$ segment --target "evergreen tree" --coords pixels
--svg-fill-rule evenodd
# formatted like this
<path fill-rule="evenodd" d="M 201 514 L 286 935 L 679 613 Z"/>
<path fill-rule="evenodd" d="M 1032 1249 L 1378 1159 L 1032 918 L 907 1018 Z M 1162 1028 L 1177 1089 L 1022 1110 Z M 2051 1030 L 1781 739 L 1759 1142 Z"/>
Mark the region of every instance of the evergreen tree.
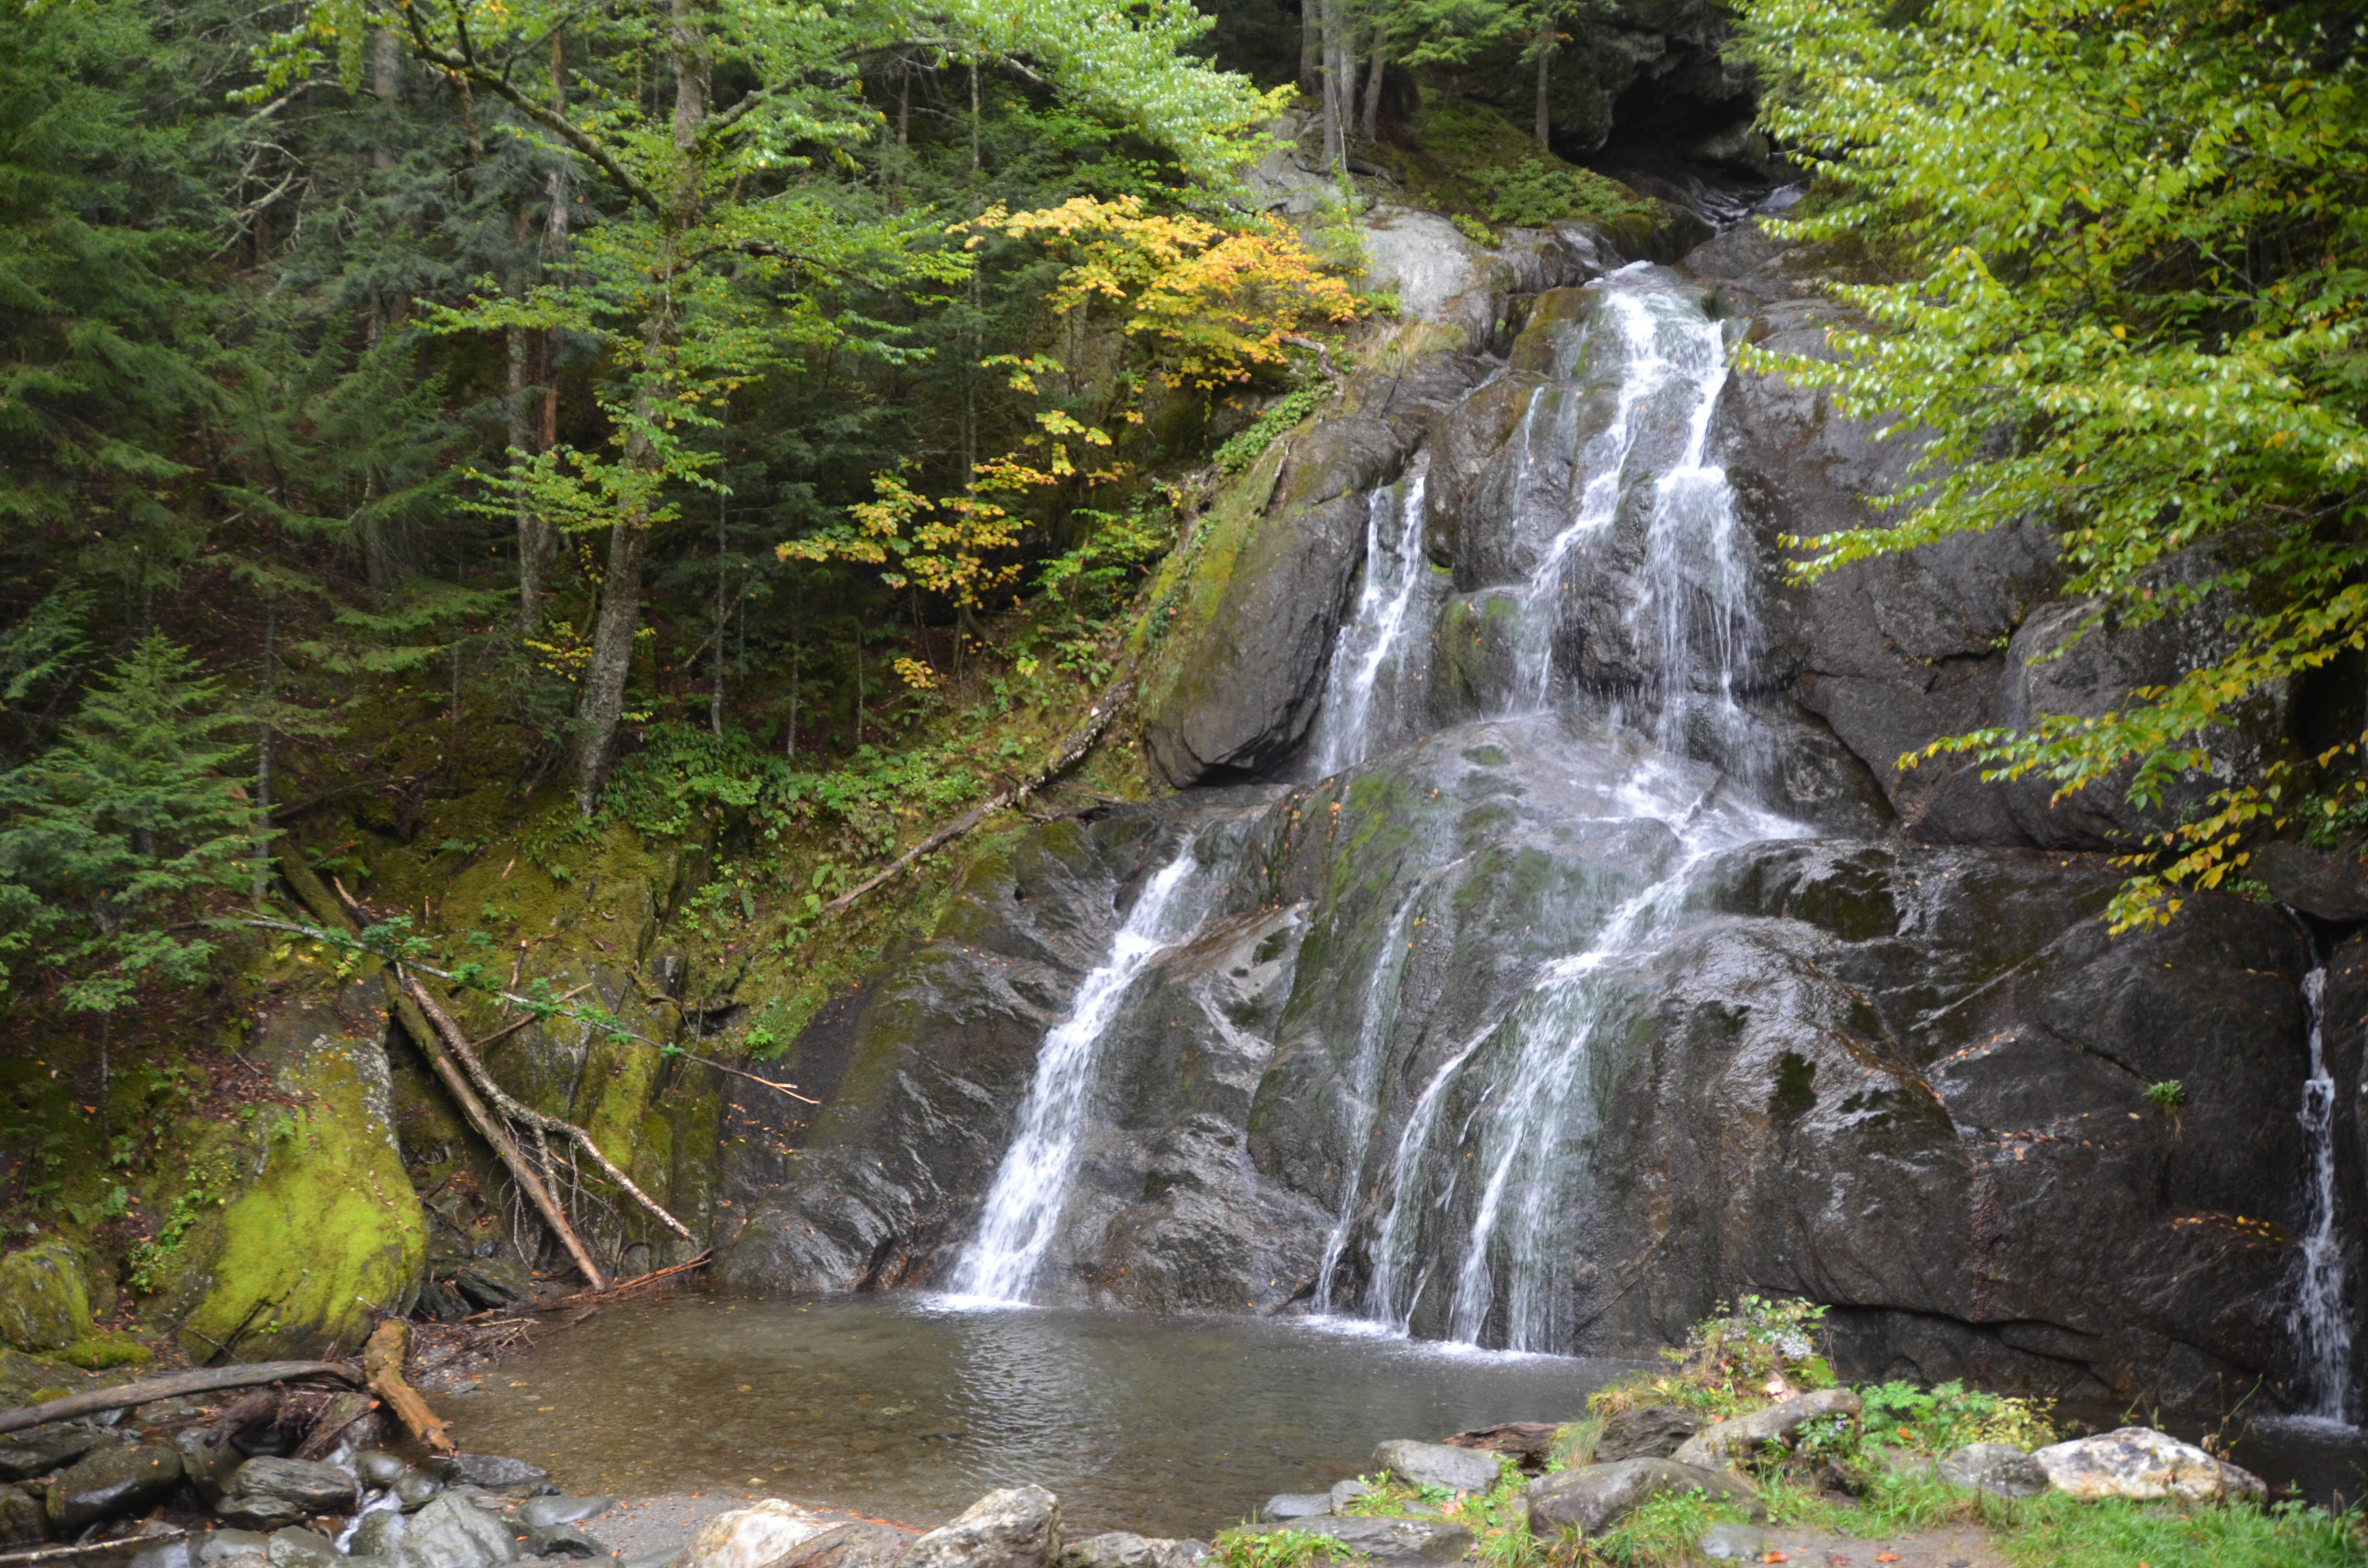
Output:
<path fill-rule="evenodd" d="M 180 923 L 206 891 L 239 885 L 255 846 L 253 814 L 225 773 L 244 747 L 222 737 L 241 721 L 215 709 L 220 687 L 171 640 L 154 632 L 134 644 L 108 675 L 96 682 L 57 744 L 34 761 L 0 776 L 0 955 L 55 971 L 67 1010 L 108 1013 L 125 1006 L 146 980 L 189 983 L 202 978 L 216 946 Z"/>

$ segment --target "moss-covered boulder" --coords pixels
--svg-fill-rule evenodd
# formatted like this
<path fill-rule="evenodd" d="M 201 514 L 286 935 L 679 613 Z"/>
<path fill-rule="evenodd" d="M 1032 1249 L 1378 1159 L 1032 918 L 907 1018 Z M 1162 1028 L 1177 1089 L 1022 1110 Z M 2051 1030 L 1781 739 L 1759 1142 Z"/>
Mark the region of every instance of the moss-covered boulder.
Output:
<path fill-rule="evenodd" d="M 0 1260 L 0 1341 L 27 1351 L 50 1351 L 64 1347 L 89 1335 L 91 1315 L 87 1286 L 75 1251 L 63 1238 L 50 1237 Z"/>
<path fill-rule="evenodd" d="M 388 1062 L 378 1036 L 331 1028 L 356 1012 L 316 996 L 274 1008 L 258 1020 L 259 1050 L 274 1070 L 275 1085 L 296 1103 L 253 1117 L 237 1153 L 252 1177 L 217 1199 L 217 1209 L 191 1236 L 182 1265 L 181 1295 L 190 1303 L 177 1328 L 180 1344 L 195 1358 L 228 1352 L 244 1359 L 311 1355 L 333 1342 L 359 1346 L 375 1314 L 405 1307 L 417 1287 L 426 1255 L 426 1222 L 394 1142 Z"/>

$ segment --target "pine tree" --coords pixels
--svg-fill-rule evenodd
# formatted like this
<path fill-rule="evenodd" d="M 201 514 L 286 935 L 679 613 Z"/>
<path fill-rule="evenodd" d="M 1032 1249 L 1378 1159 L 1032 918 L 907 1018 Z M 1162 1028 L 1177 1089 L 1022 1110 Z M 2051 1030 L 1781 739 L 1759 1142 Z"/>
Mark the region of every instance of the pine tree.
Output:
<path fill-rule="evenodd" d="M 56 971 L 63 979 L 60 996 L 68 1010 L 109 1013 L 126 1006 L 143 980 L 191 983 L 202 978 L 217 945 L 176 924 L 209 888 L 239 886 L 255 846 L 255 824 L 225 772 L 245 748 L 223 737 L 241 719 L 214 710 L 220 688 L 182 649 L 157 632 L 133 645 L 108 676 L 96 682 L 57 744 L 33 762 L 0 776 L 0 958 Z"/>

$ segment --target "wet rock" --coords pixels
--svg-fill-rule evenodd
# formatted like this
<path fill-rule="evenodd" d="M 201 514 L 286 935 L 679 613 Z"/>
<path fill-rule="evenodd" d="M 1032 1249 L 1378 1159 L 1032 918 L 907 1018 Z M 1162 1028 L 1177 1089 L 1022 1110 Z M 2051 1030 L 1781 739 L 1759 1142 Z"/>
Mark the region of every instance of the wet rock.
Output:
<path fill-rule="evenodd" d="M 25 1489 L 15 1485 L 0 1484 L 0 1545 L 9 1546 L 37 1543 L 48 1538 L 48 1522 L 42 1503 Z"/>
<path fill-rule="evenodd" d="M 1563 1471 L 1531 1483 L 1527 1490 L 1528 1516 L 1532 1535 L 1547 1540 L 1566 1526 L 1590 1535 L 1611 1526 L 1655 1495 L 1697 1490 L 1709 1498 L 1758 1506 L 1757 1494 L 1744 1483 L 1728 1473 L 1660 1459 L 1634 1459 Z"/>
<path fill-rule="evenodd" d="M 509 1491 L 535 1486 L 548 1480 L 548 1471 L 516 1459 L 502 1456 L 458 1454 L 447 1459 L 442 1477 L 447 1485 L 471 1485 L 492 1491 Z"/>
<path fill-rule="evenodd" d="M 397 1455 L 380 1449 L 365 1449 L 355 1454 L 353 1460 L 355 1474 L 367 1485 L 375 1488 L 391 1487 L 412 1469 L 410 1465 Z"/>
<path fill-rule="evenodd" d="M 461 1264 L 446 1278 L 447 1284 L 479 1310 L 495 1310 L 532 1296 L 532 1276 L 523 1264 L 501 1258 L 473 1258 Z"/>
<path fill-rule="evenodd" d="M 1730 1523 L 1718 1523 L 1707 1528 L 1698 1540 L 1696 1549 L 1702 1556 L 1712 1561 L 1755 1562 L 1760 1561 L 1766 1547 L 1765 1537 L 1753 1527 Z"/>
<path fill-rule="evenodd" d="M 2368 870 L 2354 855 L 2325 856 L 2294 843 L 2272 843 L 2254 851 L 2250 868 L 2280 902 L 2299 911 L 2333 923 L 2351 924 L 2368 920 Z"/>
<path fill-rule="evenodd" d="M 396 1558 L 410 1522 L 409 1517 L 398 1508 L 381 1508 L 369 1513 L 360 1518 L 347 1545 L 350 1554 L 387 1558 Z"/>
<path fill-rule="evenodd" d="M 342 1559 L 333 1540 L 311 1529 L 290 1527 L 274 1531 L 269 1538 L 266 1556 L 274 1568 L 328 1568 Z"/>
<path fill-rule="evenodd" d="M 144 1445 L 103 1448 L 89 1453 L 62 1472 L 51 1484 L 44 1507 L 51 1525 L 59 1533 L 71 1533 L 99 1518 L 135 1509 L 165 1496 L 181 1479 L 180 1457 L 169 1447 Z"/>
<path fill-rule="evenodd" d="M 1457 1492 L 1484 1492 L 1496 1485 L 1501 1468 L 1493 1454 L 1437 1443 L 1401 1439 L 1382 1442 L 1373 1451 L 1373 1462 L 1414 1486 L 1441 1486 Z"/>
<path fill-rule="evenodd" d="M 268 1549 L 270 1538 L 265 1533 L 233 1528 L 222 1528 L 211 1530 L 199 1537 L 195 1544 L 195 1556 L 200 1563 L 213 1563 L 253 1554 L 264 1554 Z"/>
<path fill-rule="evenodd" d="M 270 1568 L 269 1560 L 262 1551 L 242 1551 L 217 1560 L 212 1568 Z"/>
<path fill-rule="evenodd" d="M 516 1543 L 512 1531 L 463 1496 L 447 1494 L 426 1504 L 407 1523 L 395 1556 L 402 1568 L 488 1568 L 514 1558 Z"/>
<path fill-rule="evenodd" d="M 445 1483 L 438 1477 L 415 1469 L 399 1479 L 392 1489 L 403 1508 L 407 1512 L 421 1508 L 445 1490 Z"/>
<path fill-rule="evenodd" d="M 1669 1458 L 1680 1446 L 1708 1425 L 1707 1417 L 1699 1413 L 1667 1406 L 1645 1405 L 1622 1412 L 1610 1419 L 1593 1449 L 1595 1462 L 1605 1463 L 1637 1458 Z"/>
<path fill-rule="evenodd" d="M 1270 1521 L 1283 1521 L 1318 1517 L 1330 1513 L 1334 1505 L 1329 1494 L 1283 1494 L 1271 1496 L 1258 1509 L 1258 1517 Z"/>
<path fill-rule="evenodd" d="M 1533 1474 L 1542 1471 L 1551 1458 L 1554 1444 L 1563 1428 L 1555 1423 L 1504 1423 L 1453 1434 L 1444 1441 L 1448 1446 L 1505 1455 L 1514 1459 L 1522 1469 Z"/>
<path fill-rule="evenodd" d="M 1434 1518 L 1354 1516 L 1323 1517 L 1271 1527 L 1326 1537 L 1340 1542 L 1342 1558 L 1360 1557 L 1383 1568 L 1413 1568 L 1418 1564 L 1439 1564 L 1458 1561 L 1475 1545 L 1474 1535 L 1464 1528 Z"/>
<path fill-rule="evenodd" d="M 2009 1497 L 2030 1498 L 2044 1493 L 2050 1485 L 2046 1472 L 2027 1453 L 2009 1445 L 1992 1443 L 1967 1444 L 1940 1458 L 1935 1468 L 1941 1478 L 1955 1485 Z"/>
<path fill-rule="evenodd" d="M 674 1568 L 762 1568 L 821 1532 L 825 1521 L 810 1512 L 778 1499 L 763 1499 L 747 1507 L 721 1514 L 701 1526 L 674 1562 Z"/>
<path fill-rule="evenodd" d="M 78 1423 L 62 1423 L 0 1437 L 0 1483 L 45 1474 L 74 1461 L 97 1448 L 120 1443 L 121 1437 L 101 1428 Z"/>
<path fill-rule="evenodd" d="M 91 1308 L 83 1270 L 72 1244 L 54 1235 L 0 1259 L 0 1342 L 32 1352 L 64 1348 L 91 1333 Z"/>
<path fill-rule="evenodd" d="M 1764 1442 L 1787 1439 L 1804 1424 L 1829 1416 L 1856 1417 L 1861 1409 L 1859 1395 L 1846 1389 L 1827 1389 L 1805 1393 L 1739 1417 L 1713 1424 L 1681 1444 L 1671 1457 L 1679 1464 L 1711 1468 L 1732 1462 L 1738 1453 L 1748 1454 Z"/>
<path fill-rule="evenodd" d="M 520 1525 L 529 1528 L 574 1523 L 600 1515 L 615 1506 L 612 1498 L 596 1495 L 575 1496 L 564 1495 L 532 1497 L 520 1504 L 516 1512 L 516 1518 Z"/>
<path fill-rule="evenodd" d="M 609 1549 L 570 1522 L 531 1528 L 528 1533 L 527 1549 L 531 1555 L 542 1558 L 568 1558 L 580 1559 L 609 1556 Z"/>
<path fill-rule="evenodd" d="M 188 1427 L 173 1436 L 173 1445 L 181 1458 L 184 1479 L 205 1506 L 211 1508 L 220 1503 L 236 1471 L 248 1459 L 227 1445 L 217 1447 L 210 1442 L 205 1426 Z"/>
<path fill-rule="evenodd" d="M 2198 1503 L 2263 1497 L 2265 1484 L 2250 1472 L 2157 1430 L 2134 1426 L 2038 1449 L 2030 1456 L 2054 1488 L 2085 1501 L 2116 1498 L 2141 1500 L 2173 1497 Z"/>
<path fill-rule="evenodd" d="M 1147 1538 L 1127 1532 L 1109 1532 L 1064 1545 L 1059 1561 L 1060 1568 L 1193 1568 L 1212 1554 L 1210 1544 L 1201 1540 Z"/>
<path fill-rule="evenodd" d="M 905 1568 L 1046 1568 L 1056 1561 L 1061 1548 L 1061 1517 L 1057 1498 L 1043 1488 L 1030 1485 L 992 1491 L 948 1525 L 921 1536 L 905 1560 Z"/>
<path fill-rule="evenodd" d="M 834 1526 L 795 1547 L 772 1564 L 770 1568 L 895 1568 L 917 1540 L 914 1534 L 883 1525 L 858 1521 Z"/>
<path fill-rule="evenodd" d="M 355 1480 L 343 1471 L 326 1464 L 286 1458 L 262 1457 L 245 1460 L 232 1475 L 224 1488 L 223 1511 L 241 1511 L 252 1501 L 277 1500 L 293 1506 L 302 1516 L 346 1510 L 355 1504 Z"/>
<path fill-rule="evenodd" d="M 1349 1503 L 1370 1493 L 1372 1489 L 1366 1481 L 1360 1478 L 1349 1478 L 1337 1483 L 1329 1489 L 1328 1498 L 1333 1511 L 1340 1511 Z"/>

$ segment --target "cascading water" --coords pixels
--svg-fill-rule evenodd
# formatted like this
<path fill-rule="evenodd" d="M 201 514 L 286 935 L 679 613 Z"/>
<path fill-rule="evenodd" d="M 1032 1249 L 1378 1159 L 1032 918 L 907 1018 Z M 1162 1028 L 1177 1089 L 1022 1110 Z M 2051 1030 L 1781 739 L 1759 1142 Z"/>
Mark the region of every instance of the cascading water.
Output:
<path fill-rule="evenodd" d="M 1429 572 L 1423 534 L 1427 469 L 1419 467 L 1402 485 L 1380 488 L 1369 499 L 1362 582 L 1355 609 L 1336 640 L 1326 680 L 1326 696 L 1310 747 L 1317 777 L 1329 776 L 1363 760 L 1375 747 L 1378 715 L 1395 710 L 1409 674 L 1407 654 L 1426 631 L 1415 611 Z"/>
<path fill-rule="evenodd" d="M 1548 965 L 1505 1012 L 1448 1058 L 1417 1096 L 1378 1182 L 1382 1202 L 1367 1244 L 1366 1314 L 1403 1332 L 1413 1324 L 1436 1269 L 1452 1269 L 1440 1324 L 1451 1340 L 1499 1342 L 1517 1349 L 1567 1349 L 1556 1284 L 1571 1265 L 1557 1210 L 1584 1180 L 1594 1115 L 1593 1061 L 1599 1036 L 1615 1024 L 1622 994 L 1607 974 L 1680 918 L 1698 867 L 1725 846 L 1801 834 L 1801 826 L 1734 799 L 1732 783 L 1757 772 L 1750 722 L 1738 699 L 1752 662 L 1751 560 L 1724 470 L 1707 460 L 1713 413 L 1728 370 L 1726 336 L 1691 294 L 1648 269 L 1628 268 L 1603 280 L 1575 358 L 1589 377 L 1617 376 L 1614 408 L 1577 453 L 1574 515 L 1544 548 L 1518 595 L 1512 710 L 1546 708 L 1556 693 L 1555 645 L 1563 602 L 1616 530 L 1642 524 L 1641 568 L 1626 625 L 1647 676 L 1641 704 L 1613 700 L 1605 714 L 1613 728 L 1651 742 L 1609 805 L 1619 817 L 1664 829 L 1670 844 L 1650 884 L 1604 902 L 1585 949 Z M 1352 1176 L 1320 1275 L 1318 1301 L 1328 1301 L 1361 1184 Z M 1379 1052 L 1376 1008 L 1367 1006 L 1355 1060 Z M 1725 769 L 1725 780 L 1670 756 L 1709 752 Z M 1450 1233 L 1466 1204 L 1470 1215 L 1460 1238 Z"/>
<path fill-rule="evenodd" d="M 2353 1326 L 2346 1299 L 2345 1258 L 2339 1229 L 2333 1114 L 2336 1088 L 2325 1059 L 2322 1033 L 2326 969 L 2319 965 L 2305 976 L 2303 986 L 2308 1028 L 2309 1074 L 2299 1115 L 2310 1164 L 2307 1191 L 2309 1221 L 2301 1246 L 2302 1277 L 2293 1312 L 2293 1325 L 2314 1400 L 2312 1416 L 2346 1424 L 2352 1418 L 2350 1399 Z"/>
<path fill-rule="evenodd" d="M 1017 1131 L 985 1199 L 977 1233 L 961 1257 L 949 1286 L 953 1294 L 1000 1301 L 1024 1301 L 1054 1234 L 1075 1177 L 1078 1145 L 1086 1125 L 1101 1040 L 1133 983 L 1192 924 L 1197 860 L 1189 836 L 1169 863 L 1152 878 L 1123 921 L 1106 959 L 1082 981 L 1069 1016 L 1047 1034 L 1039 1055 L 1035 1074 L 1019 1111 Z"/>

